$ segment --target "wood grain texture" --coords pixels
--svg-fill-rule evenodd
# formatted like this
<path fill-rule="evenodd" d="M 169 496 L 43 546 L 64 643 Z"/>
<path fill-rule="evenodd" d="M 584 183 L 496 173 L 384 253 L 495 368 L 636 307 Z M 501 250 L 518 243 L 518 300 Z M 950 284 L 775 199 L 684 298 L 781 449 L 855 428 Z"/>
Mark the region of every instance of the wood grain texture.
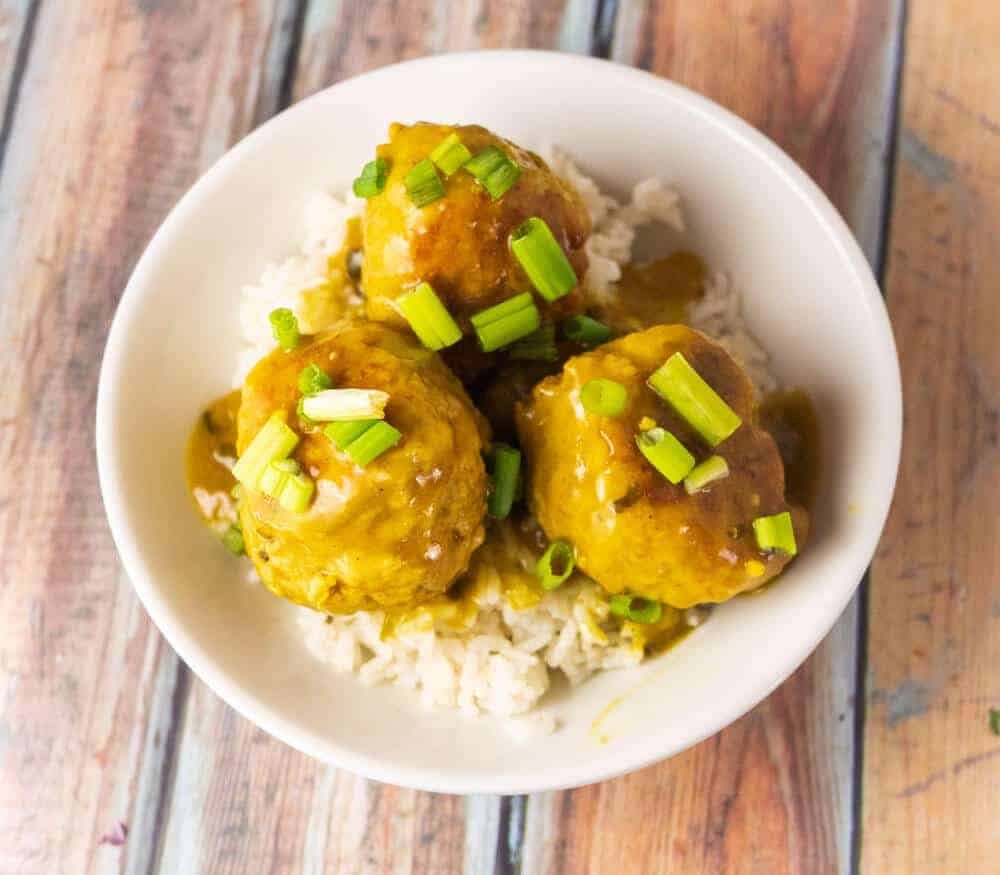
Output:
<path fill-rule="evenodd" d="M 166 873 L 286 872 L 403 873 L 491 872 L 498 857 L 506 853 L 502 800 L 497 797 L 461 797 L 415 792 L 370 782 L 315 762 L 271 738 L 235 714 L 195 678 L 178 729 L 175 773 L 166 809 L 159 871 Z M 297 99 L 357 73 L 410 57 L 487 46 L 553 46 L 588 51 L 594 2 L 419 2 L 345 2 L 333 4 L 315 1 L 306 7 L 299 57 L 291 78 L 291 95 Z"/>
<path fill-rule="evenodd" d="M 429 54 L 481 48 L 552 48 L 587 53 L 590 49 L 590 35 L 597 0 L 452 0 L 346 0 L 331 4 L 312 0 L 308 7 L 293 94 L 298 99 L 349 76 L 384 65 Z"/>
<path fill-rule="evenodd" d="M 887 293 L 902 365 L 905 417 L 902 463 L 894 508 L 872 569 L 861 870 L 867 872 L 982 873 L 1000 870 L 1000 821 L 996 816 L 997 787 L 1000 783 L 1000 738 L 989 732 L 988 711 L 1000 707 L 1000 451 L 1000 103 L 999 5 L 993 0 L 964 0 L 949 3 L 915 0 L 909 4 L 901 123 L 888 262 Z"/>
<path fill-rule="evenodd" d="M 850 871 L 852 847 L 854 712 L 858 607 L 856 599 L 820 648 L 782 687 L 751 713 L 724 732 L 672 760 L 624 778 L 576 791 L 540 795 L 529 800 L 522 873 L 636 872 L 649 873 L 829 873 Z M 664 74 L 720 102 L 769 134 L 813 176 L 845 214 L 871 259 L 879 251 L 900 5 L 896 0 L 802 4 L 771 0 L 691 4 L 658 1 L 622 3 L 612 57 Z M 629 835 L 629 853 L 623 856 L 621 836 Z"/>
<path fill-rule="evenodd" d="M 92 0 L 41 4 L 8 141 L 0 184 L 0 247 L 4 264 L 0 301 L 0 556 L 0 871 L 26 873 L 148 871 L 155 855 L 158 816 L 163 804 L 163 768 L 172 751 L 174 718 L 186 690 L 185 672 L 151 626 L 124 579 L 105 523 L 94 461 L 94 407 L 99 364 L 112 313 L 132 266 L 157 224 L 201 169 L 254 124 L 266 59 L 281 34 L 279 4 L 162 4 Z M 131 828 L 123 847 L 101 841 L 119 820 Z"/>
<path fill-rule="evenodd" d="M 0 0 L 0 122 L 5 122 L 13 108 L 8 103 L 19 72 L 18 61 L 23 55 L 27 42 L 27 34 L 34 4 L 33 0 Z M 2 152 L 6 124 L 0 124 L 0 157 Z"/>

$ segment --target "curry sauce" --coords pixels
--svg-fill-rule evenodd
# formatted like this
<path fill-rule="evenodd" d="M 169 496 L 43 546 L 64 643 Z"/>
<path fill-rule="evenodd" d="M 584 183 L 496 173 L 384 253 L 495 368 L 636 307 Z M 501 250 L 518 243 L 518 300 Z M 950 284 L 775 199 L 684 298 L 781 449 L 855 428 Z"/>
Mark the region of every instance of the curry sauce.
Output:
<path fill-rule="evenodd" d="M 795 389 L 771 393 L 763 399 L 758 409 L 759 422 L 775 439 L 784 464 L 786 493 L 791 500 L 811 511 L 815 503 L 821 477 L 822 448 L 819 423 L 812 400 L 804 390 Z"/>
<path fill-rule="evenodd" d="M 242 392 L 236 390 L 212 402 L 200 416 L 188 440 L 185 456 L 185 471 L 189 491 L 202 517 L 214 527 L 222 522 L 228 525 L 235 521 L 235 503 L 231 493 L 236 484 L 230 469 L 236 457 L 237 417 Z"/>
<path fill-rule="evenodd" d="M 626 333 L 659 324 L 685 323 L 690 306 L 702 298 L 708 270 L 704 260 L 693 252 L 682 250 L 663 258 L 636 265 L 625 265 L 616 287 L 613 301 L 600 310 L 599 316 L 619 333 Z"/>

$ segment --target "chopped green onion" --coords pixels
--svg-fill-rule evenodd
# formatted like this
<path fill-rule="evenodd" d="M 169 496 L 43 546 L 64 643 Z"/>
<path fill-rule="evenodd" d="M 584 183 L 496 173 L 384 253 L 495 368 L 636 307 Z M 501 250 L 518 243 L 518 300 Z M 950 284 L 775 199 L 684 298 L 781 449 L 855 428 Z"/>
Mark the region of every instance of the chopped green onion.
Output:
<path fill-rule="evenodd" d="M 371 426 L 367 428 L 352 442 L 346 446 L 345 451 L 352 460 L 360 467 L 364 467 L 400 442 L 402 436 L 401 432 L 382 420 L 377 420 Z"/>
<path fill-rule="evenodd" d="M 578 281 L 574 269 L 545 221 L 537 216 L 524 221 L 510 236 L 510 247 L 515 257 L 540 295 L 547 301 L 552 302 L 566 295 L 576 286 Z"/>
<path fill-rule="evenodd" d="M 242 496 L 242 486 L 240 483 L 236 483 L 230 491 L 230 495 L 234 500 L 239 501 Z"/>
<path fill-rule="evenodd" d="M 315 424 L 316 421 L 307 416 L 304 410 L 304 398 L 300 397 L 297 403 L 296 411 L 297 415 L 302 421 L 308 425 Z"/>
<path fill-rule="evenodd" d="M 461 329 L 444 306 L 432 287 L 427 282 L 422 282 L 416 288 L 400 297 L 397 302 L 401 311 L 422 343 L 429 349 L 438 350 L 451 346 L 460 341 L 462 337 Z"/>
<path fill-rule="evenodd" d="M 242 532 L 239 527 L 232 524 L 222 536 L 222 543 L 229 551 L 235 555 L 242 555 L 245 551 L 245 545 Z"/>
<path fill-rule="evenodd" d="M 990 708 L 988 720 L 990 731 L 995 735 L 1000 736 L 1000 709 Z"/>
<path fill-rule="evenodd" d="M 280 494 L 289 477 L 289 473 L 281 469 L 273 462 L 264 471 L 258 481 L 258 488 L 260 492 L 273 498 L 277 498 Z"/>
<path fill-rule="evenodd" d="M 490 352 L 510 344 L 532 333 L 540 327 L 541 319 L 539 312 L 533 301 L 530 293 L 523 293 L 485 310 L 473 315 L 470 320 L 474 328 L 483 351 Z"/>
<path fill-rule="evenodd" d="M 521 169 L 505 152 L 495 145 L 491 145 L 478 153 L 466 162 L 464 167 L 487 191 L 493 200 L 498 200 L 516 183 L 521 174 Z"/>
<path fill-rule="evenodd" d="M 272 327 L 272 335 L 283 351 L 290 352 L 297 347 L 300 339 L 300 335 L 297 317 L 289 308 L 277 308 L 269 313 L 269 320 Z"/>
<path fill-rule="evenodd" d="M 449 135 L 431 152 L 430 159 L 447 177 L 451 175 L 469 160 L 473 155 L 461 141 L 457 134 L 453 132 Z"/>
<path fill-rule="evenodd" d="M 332 422 L 325 426 L 324 433 L 335 445 L 340 450 L 344 450 L 367 430 L 381 420 L 375 419 L 360 419 L 360 420 Z"/>
<path fill-rule="evenodd" d="M 381 157 L 365 164 L 359 177 L 354 180 L 352 188 L 356 196 L 367 199 L 375 196 L 383 191 L 389 171 L 389 162 Z"/>
<path fill-rule="evenodd" d="M 569 318 L 562 325 L 563 333 L 568 339 L 588 348 L 597 346 L 607 341 L 611 336 L 611 329 L 603 323 L 585 315 L 577 315 Z"/>
<path fill-rule="evenodd" d="M 662 618 L 662 603 L 629 594 L 616 594 L 611 596 L 610 603 L 610 611 L 616 615 L 641 624 L 657 623 Z"/>
<path fill-rule="evenodd" d="M 433 163 L 428 159 L 423 159 L 412 168 L 405 178 L 405 184 L 411 200 L 417 207 L 423 207 L 443 197 L 445 193 L 444 187 Z"/>
<path fill-rule="evenodd" d="M 613 417 L 620 415 L 626 408 L 628 400 L 628 394 L 626 388 L 621 383 L 608 379 L 599 378 L 590 380 L 581 387 L 580 394 L 581 404 L 587 412 L 598 415 Z"/>
<path fill-rule="evenodd" d="M 286 458 L 272 462 L 272 467 L 281 472 L 289 474 L 296 474 L 301 471 L 301 467 L 296 460 L 290 458 Z"/>
<path fill-rule="evenodd" d="M 730 472 L 726 460 L 722 457 L 713 455 L 696 466 L 684 479 L 684 486 L 687 493 L 691 495 L 703 489 L 712 483 L 728 476 Z"/>
<path fill-rule="evenodd" d="M 307 509 L 315 489 L 315 485 L 312 479 L 303 473 L 296 473 L 288 476 L 282 488 L 278 497 L 279 504 L 285 509 L 293 513 L 302 513 Z"/>
<path fill-rule="evenodd" d="M 329 376 L 320 368 L 314 364 L 310 364 L 300 372 L 298 379 L 298 388 L 303 395 L 309 396 L 328 389 L 332 386 L 332 382 Z"/>
<path fill-rule="evenodd" d="M 488 498 L 487 506 L 490 516 L 496 519 L 505 519 L 509 514 L 518 489 L 522 454 L 519 450 L 502 443 L 495 443 L 490 460 L 490 472 L 494 486 Z"/>
<path fill-rule="evenodd" d="M 306 415 L 314 420 L 324 422 L 364 419 L 384 419 L 384 409 L 390 397 L 385 391 L 364 389 L 329 389 L 303 399 L 303 409 Z"/>
<path fill-rule="evenodd" d="M 694 468 L 695 460 L 693 456 L 673 434 L 662 428 L 657 427 L 640 433 L 636 438 L 637 446 L 646 459 L 665 477 L 672 483 L 677 484 Z"/>
<path fill-rule="evenodd" d="M 648 383 L 653 390 L 672 406 L 676 412 L 704 438 L 714 448 L 740 427 L 742 420 L 732 409 L 693 368 L 681 352 L 676 352 L 649 379 Z"/>
<path fill-rule="evenodd" d="M 761 550 L 767 551 L 778 550 L 792 556 L 797 555 L 797 546 L 791 516 L 787 511 L 774 515 L 757 518 L 753 522 L 753 527 L 756 537 L 757 543 Z"/>
<path fill-rule="evenodd" d="M 508 352 L 512 358 L 526 360 L 554 362 L 558 359 L 558 352 L 555 341 L 555 328 L 546 324 L 534 332 L 518 341 L 509 347 Z"/>
<path fill-rule="evenodd" d="M 252 489 L 257 489 L 261 476 L 272 462 L 286 458 L 298 443 L 298 435 L 289 427 L 280 413 L 276 412 L 271 416 L 249 444 L 234 466 L 232 472 L 236 480 Z"/>
<path fill-rule="evenodd" d="M 554 590 L 564 583 L 573 572 L 575 565 L 575 552 L 571 544 L 563 540 L 557 540 L 552 542 L 548 548 L 536 564 L 536 574 L 544 590 Z"/>
<path fill-rule="evenodd" d="M 479 328 L 528 308 L 533 305 L 531 293 L 525 292 L 505 300 L 501 303 L 472 315 L 470 321 L 474 328 Z"/>

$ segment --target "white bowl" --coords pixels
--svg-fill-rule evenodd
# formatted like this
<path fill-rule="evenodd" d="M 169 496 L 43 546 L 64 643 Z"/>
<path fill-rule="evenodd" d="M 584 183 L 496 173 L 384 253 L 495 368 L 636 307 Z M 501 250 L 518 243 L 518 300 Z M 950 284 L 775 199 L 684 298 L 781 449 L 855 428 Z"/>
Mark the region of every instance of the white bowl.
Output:
<path fill-rule="evenodd" d="M 527 792 L 592 783 L 673 755 L 724 727 L 764 698 L 806 658 L 842 612 L 873 554 L 894 489 L 901 435 L 901 394 L 893 339 L 876 282 L 846 225 L 814 183 L 768 139 L 717 105 L 677 85 L 633 69 L 575 56 L 531 52 L 490 52 L 436 57 L 388 67 L 339 84 L 283 112 L 229 152 L 188 192 L 155 235 L 129 282 L 112 327 L 101 374 L 97 414 L 98 457 L 106 511 L 127 572 L 153 620 L 184 661 L 225 701 L 268 732 L 320 760 L 387 782 L 444 792 Z M 480 122 L 527 146 L 554 140 L 611 191 L 623 194 L 636 180 L 656 174 L 678 185 L 684 199 L 693 245 L 743 289 L 750 326 L 773 354 L 777 374 L 809 391 L 818 405 L 825 446 L 825 475 L 810 547 L 767 593 L 726 604 L 680 646 L 634 670 L 607 672 L 545 701 L 563 725 L 555 734 L 516 742 L 498 720 L 424 711 L 411 693 L 334 675 L 313 660 L 298 636 L 292 606 L 244 580 L 244 563 L 232 560 L 196 517 L 186 492 L 181 460 L 186 438 L 203 404 L 229 389 L 238 347 L 239 289 L 300 242 L 304 201 L 317 189 L 345 189 L 395 119 Z M 633 689 L 603 724 L 604 744 L 589 730 L 611 699 Z"/>

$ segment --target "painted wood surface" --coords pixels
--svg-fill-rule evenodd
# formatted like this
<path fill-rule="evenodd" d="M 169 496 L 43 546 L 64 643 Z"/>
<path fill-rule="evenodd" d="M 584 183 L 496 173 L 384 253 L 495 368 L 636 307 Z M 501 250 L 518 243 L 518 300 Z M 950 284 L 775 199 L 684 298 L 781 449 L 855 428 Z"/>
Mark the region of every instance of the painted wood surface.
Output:
<path fill-rule="evenodd" d="M 3 266 L 0 305 L 0 556 L 0 871 L 24 873 L 150 871 L 158 851 L 157 826 L 165 804 L 164 776 L 174 748 L 175 720 L 187 689 L 186 674 L 150 624 L 124 578 L 105 522 L 94 462 L 94 407 L 99 364 L 112 314 L 133 264 L 166 212 L 205 166 L 258 121 L 267 61 L 283 35 L 284 4 L 204 4 L 197 15 L 186 5 L 91 0 L 71 3 L 41 2 L 25 64 L 0 178 L 0 244 Z M 128 825 L 125 844 L 114 844 L 119 821 Z"/>
<path fill-rule="evenodd" d="M 164 818 L 161 872 L 201 872 L 288 871 L 354 873 L 492 872 L 498 857 L 506 858 L 507 803 L 490 796 L 464 798 L 388 787 L 322 765 L 276 741 L 234 713 L 194 677 L 178 733 L 176 761 L 170 779 L 171 791 Z M 295 100 L 357 73 L 410 57 L 469 48 L 534 45 L 588 51 L 593 4 L 553 2 L 377 2 L 309 3 L 302 21 L 301 50 L 286 82 Z"/>
<path fill-rule="evenodd" d="M 18 78 L 18 72 L 22 65 L 24 54 L 30 39 L 30 32 L 34 14 L 34 3 L 30 0 L 0 0 L 0 155 L 10 122 L 10 114 L 15 102 L 12 97 L 11 90 Z"/>
<path fill-rule="evenodd" d="M 745 873 L 829 873 L 850 871 L 853 843 L 855 728 L 854 701 L 857 667 L 858 604 L 856 599 L 818 650 L 780 689 L 738 723 L 679 757 L 621 779 L 571 792 L 537 795 L 528 801 L 522 872 Z M 878 261 L 901 9 L 898 2 L 803 4 L 785 2 L 685 4 L 661 2 L 624 2 L 620 8 L 613 47 L 614 59 L 653 70 L 704 93 L 762 129 L 792 155 L 826 191 L 844 213 L 873 263 Z M 621 837 L 628 835 L 627 855 Z"/>
<path fill-rule="evenodd" d="M 902 365 L 905 411 L 903 459 L 893 512 L 872 569 L 864 769 L 862 868 L 864 872 L 981 873 L 1000 871 L 1000 820 L 996 815 L 1000 768 L 1000 737 L 989 732 L 989 708 L 1000 708 L 1000 405 L 1000 89 L 1000 4 L 986 0 L 912 0 L 909 5 L 898 158 L 888 259 L 887 293 Z"/>
<path fill-rule="evenodd" d="M 989 733 L 988 709 L 1000 707 L 994 669 L 1000 662 L 997 412 L 1000 257 L 997 253 L 1000 11 L 993 0 L 910 0 L 907 24 L 903 100 L 888 248 L 888 288 L 908 401 L 901 490 L 871 577 L 867 648 L 858 649 L 859 606 L 854 604 L 818 652 L 770 699 L 727 731 L 668 763 L 590 789 L 510 799 L 432 795 L 380 785 L 315 763 L 248 725 L 188 673 L 152 628 L 122 574 L 103 516 L 93 463 L 93 408 L 100 357 L 114 306 L 134 262 L 168 208 L 215 157 L 284 104 L 358 72 L 408 57 L 462 48 L 510 46 L 605 52 L 693 86 L 756 124 L 793 154 L 842 208 L 874 264 L 881 262 L 895 71 L 901 34 L 901 0 L 649 2 L 446 0 L 266 0 L 211 4 L 113 1 L 0 0 L 0 259 L 0 558 L 0 872 L 492 872 L 850 872 L 853 848 L 861 872 L 986 872 L 1000 859 L 1000 826 L 991 814 L 1000 764 L 1000 738 Z M 866 697 L 858 715 L 853 700 L 858 662 L 867 653 Z"/>

